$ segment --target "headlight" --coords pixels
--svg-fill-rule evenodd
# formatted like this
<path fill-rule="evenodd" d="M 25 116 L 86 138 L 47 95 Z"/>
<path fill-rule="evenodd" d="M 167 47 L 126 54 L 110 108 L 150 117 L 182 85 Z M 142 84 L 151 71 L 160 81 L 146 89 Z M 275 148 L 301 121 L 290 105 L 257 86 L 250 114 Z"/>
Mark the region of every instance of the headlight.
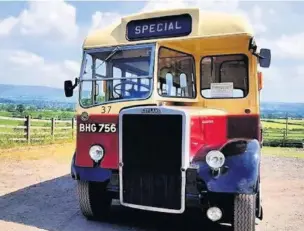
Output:
<path fill-rule="evenodd" d="M 213 150 L 209 152 L 206 156 L 206 161 L 209 166 L 213 169 L 217 169 L 223 166 L 225 161 L 225 157 L 222 152 L 215 150 Z"/>
<path fill-rule="evenodd" d="M 89 151 L 89 154 L 93 161 L 94 160 L 96 162 L 100 161 L 103 158 L 104 154 L 104 149 L 99 145 L 95 145 L 91 146 L 91 147 Z"/>

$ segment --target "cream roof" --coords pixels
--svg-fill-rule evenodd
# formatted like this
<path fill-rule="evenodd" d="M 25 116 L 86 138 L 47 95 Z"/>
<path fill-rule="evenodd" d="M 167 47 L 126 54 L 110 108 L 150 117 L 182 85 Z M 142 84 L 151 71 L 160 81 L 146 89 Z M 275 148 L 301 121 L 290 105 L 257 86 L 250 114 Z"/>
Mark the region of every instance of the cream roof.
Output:
<path fill-rule="evenodd" d="M 135 14 L 124 17 L 123 18 L 104 29 L 90 32 L 83 44 L 83 48 L 88 48 L 127 44 L 142 43 L 153 42 L 161 40 L 171 40 L 178 39 L 176 40 L 210 36 L 217 36 L 231 34 L 246 34 L 252 37 L 253 33 L 253 30 L 246 18 L 240 15 L 223 13 L 221 12 L 208 12 L 202 11 L 197 8 L 185 8 L 181 9 L 167 10 L 148 12 Z M 183 14 L 188 12 L 192 17 L 192 31 L 190 35 L 182 37 L 152 40 L 143 40 L 131 42 L 126 39 L 126 26 L 129 21 L 134 20 L 173 15 Z"/>

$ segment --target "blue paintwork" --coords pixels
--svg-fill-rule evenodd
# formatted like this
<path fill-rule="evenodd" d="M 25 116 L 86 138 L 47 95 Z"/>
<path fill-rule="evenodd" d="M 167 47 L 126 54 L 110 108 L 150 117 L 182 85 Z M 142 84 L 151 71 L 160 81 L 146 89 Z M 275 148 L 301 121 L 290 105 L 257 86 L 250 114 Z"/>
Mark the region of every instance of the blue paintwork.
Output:
<path fill-rule="evenodd" d="M 252 140 L 248 142 L 247 148 L 245 152 L 238 155 L 227 157 L 224 166 L 228 166 L 228 170 L 224 173 L 221 173 L 217 178 L 212 175 L 209 167 L 205 161 L 199 161 L 194 164 L 199 165 L 199 177 L 203 179 L 206 183 L 208 191 L 213 192 L 233 193 L 252 194 L 256 192 L 256 185 L 258 178 L 259 174 L 260 158 L 260 146 L 258 140 Z"/>
<path fill-rule="evenodd" d="M 183 15 L 178 15 L 162 17 L 153 18 L 141 20 L 136 20 L 130 21 L 127 25 L 126 31 L 127 35 L 127 39 L 132 40 L 148 39 L 157 38 L 173 37 L 178 36 L 185 36 L 191 33 L 192 29 L 192 18 L 188 13 Z"/>
<path fill-rule="evenodd" d="M 74 166 L 75 170 L 81 181 L 92 181 L 103 182 L 110 179 L 111 175 L 111 170 L 98 167 L 94 168 L 90 167 L 82 167 Z"/>
<path fill-rule="evenodd" d="M 106 169 L 98 167 L 92 168 L 94 167 L 82 167 L 76 166 L 74 161 L 75 155 L 75 153 L 72 160 L 71 169 L 71 173 L 79 178 L 76 178 L 83 181 L 92 181 L 103 182 L 110 179 L 112 172 L 110 169 Z"/>

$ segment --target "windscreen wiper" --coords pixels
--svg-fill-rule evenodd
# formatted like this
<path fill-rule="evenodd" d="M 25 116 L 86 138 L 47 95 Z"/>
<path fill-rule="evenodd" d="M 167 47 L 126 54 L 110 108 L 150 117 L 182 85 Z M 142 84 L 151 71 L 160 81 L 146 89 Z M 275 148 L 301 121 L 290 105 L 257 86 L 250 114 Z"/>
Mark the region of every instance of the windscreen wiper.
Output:
<path fill-rule="evenodd" d="M 94 69 L 97 70 L 102 64 L 110 59 L 113 55 L 117 53 L 117 51 L 121 50 L 120 49 L 120 46 L 116 46 L 112 51 L 105 59 L 106 60 L 103 60 L 99 66 Z"/>

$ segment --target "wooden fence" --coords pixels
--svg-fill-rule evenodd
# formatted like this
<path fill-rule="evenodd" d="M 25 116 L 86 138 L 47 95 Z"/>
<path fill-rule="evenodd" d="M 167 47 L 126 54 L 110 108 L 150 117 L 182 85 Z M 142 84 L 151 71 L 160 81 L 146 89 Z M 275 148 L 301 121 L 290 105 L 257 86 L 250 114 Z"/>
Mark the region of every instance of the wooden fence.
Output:
<path fill-rule="evenodd" d="M 40 119 L 33 119 L 29 117 L 23 118 L 6 117 L 0 116 L 0 143 L 4 144 L 8 141 L 19 142 L 25 142 L 30 143 L 49 140 L 48 141 L 75 139 L 76 135 L 76 123 L 75 119 L 64 120 L 50 119 L 46 120 Z M 277 122 L 268 120 L 261 120 L 265 123 L 273 122 L 274 126 L 263 129 L 264 142 L 265 146 L 281 146 L 304 147 L 304 121 L 296 124 L 292 124 L 292 120 L 289 125 L 286 121 L 286 126 L 280 125 L 281 121 Z"/>
<path fill-rule="evenodd" d="M 75 119 L 65 120 L 57 120 L 53 118 L 48 120 L 44 119 L 33 119 L 29 116 L 25 118 L 20 118 L 6 117 L 0 116 L 0 142 L 8 141 L 23 142 L 31 143 L 36 141 L 51 140 L 51 141 L 69 139 L 75 139 L 76 133 L 76 123 Z"/>

